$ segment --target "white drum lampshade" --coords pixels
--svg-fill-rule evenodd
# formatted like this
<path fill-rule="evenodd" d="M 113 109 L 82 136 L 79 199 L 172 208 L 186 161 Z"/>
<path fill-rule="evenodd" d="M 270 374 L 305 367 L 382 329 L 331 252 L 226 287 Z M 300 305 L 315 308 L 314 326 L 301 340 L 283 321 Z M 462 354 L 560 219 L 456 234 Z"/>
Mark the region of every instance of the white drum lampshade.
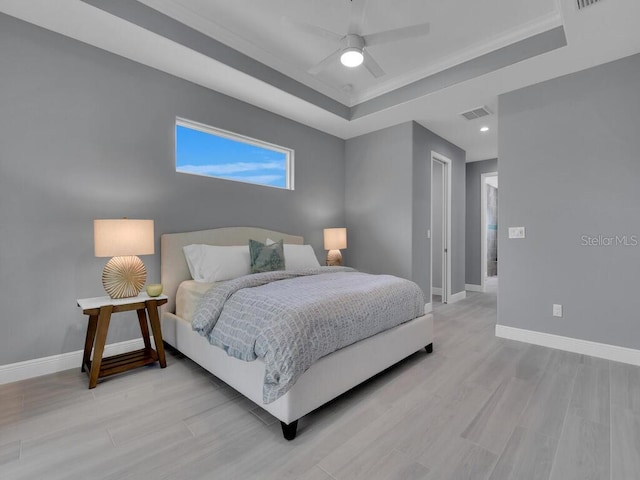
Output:
<path fill-rule="evenodd" d="M 137 255 L 151 255 L 155 253 L 154 220 L 124 219 L 94 219 L 94 252 L 96 257 L 112 257 L 103 269 L 102 282 L 105 289 L 111 298 L 125 298 L 137 296 L 142 289 L 146 281 L 147 273 L 144 264 Z"/>
<path fill-rule="evenodd" d="M 337 266 L 342 265 L 342 256 L 340 249 L 347 248 L 347 228 L 329 228 L 324 230 L 324 247 L 328 252 L 326 262 L 326 266 Z"/>

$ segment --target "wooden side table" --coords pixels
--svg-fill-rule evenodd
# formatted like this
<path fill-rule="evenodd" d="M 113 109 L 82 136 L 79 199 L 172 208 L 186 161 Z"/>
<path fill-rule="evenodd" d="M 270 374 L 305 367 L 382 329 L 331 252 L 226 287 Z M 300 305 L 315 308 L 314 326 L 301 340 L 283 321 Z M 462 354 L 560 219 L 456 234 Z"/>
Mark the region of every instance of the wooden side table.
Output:
<path fill-rule="evenodd" d="M 168 298 L 165 294 L 157 297 L 149 297 L 145 292 L 135 297 L 120 299 L 112 299 L 107 296 L 82 299 L 77 300 L 77 305 L 83 309 L 83 313 L 89 316 L 82 367 L 81 371 L 87 371 L 89 375 L 89 390 L 96 387 L 98 379 L 159 361 L 161 368 L 167 367 L 157 306 L 167 303 Z M 112 313 L 124 312 L 136 310 L 144 344 L 143 349 L 103 358 L 103 354 L 108 330 Z M 147 317 L 147 312 L 154 338 L 155 350 L 151 346 Z M 93 349 L 93 359 L 90 358 Z"/>

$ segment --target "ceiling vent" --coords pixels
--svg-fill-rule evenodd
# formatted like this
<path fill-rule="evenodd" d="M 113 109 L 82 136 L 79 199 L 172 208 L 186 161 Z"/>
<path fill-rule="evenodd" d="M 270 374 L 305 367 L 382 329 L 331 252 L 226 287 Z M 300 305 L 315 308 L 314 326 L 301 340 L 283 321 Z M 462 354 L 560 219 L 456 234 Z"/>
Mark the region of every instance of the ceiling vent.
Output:
<path fill-rule="evenodd" d="M 578 9 L 580 10 L 587 7 L 591 6 L 597 3 L 602 0 L 576 0 Z"/>
<path fill-rule="evenodd" d="M 460 114 L 468 120 L 472 120 L 486 116 L 490 115 L 492 112 L 485 106 L 483 106 Z"/>

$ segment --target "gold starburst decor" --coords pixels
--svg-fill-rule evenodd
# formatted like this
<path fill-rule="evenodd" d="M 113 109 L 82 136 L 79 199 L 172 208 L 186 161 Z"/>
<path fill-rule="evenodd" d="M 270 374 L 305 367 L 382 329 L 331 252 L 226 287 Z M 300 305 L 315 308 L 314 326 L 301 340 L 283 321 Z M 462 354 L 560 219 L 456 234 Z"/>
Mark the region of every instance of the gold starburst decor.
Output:
<path fill-rule="evenodd" d="M 104 268 L 102 275 L 102 282 L 105 289 L 111 298 L 116 299 L 138 296 L 146 281 L 147 275 L 146 269 L 140 258 L 136 256 L 117 256 L 110 259 Z"/>
<path fill-rule="evenodd" d="M 146 282 L 147 273 L 144 264 L 136 255 L 149 255 L 154 254 L 154 220 L 125 219 L 106 219 L 94 220 L 94 249 L 96 257 L 112 257 L 104 268 L 102 276 L 102 283 L 110 297 L 116 299 L 133 297 L 138 295 Z"/>
<path fill-rule="evenodd" d="M 336 250 L 329 250 L 327 254 L 326 261 L 326 265 L 329 266 L 341 266 L 342 264 L 342 255 L 340 251 L 341 250 L 334 249 Z"/>

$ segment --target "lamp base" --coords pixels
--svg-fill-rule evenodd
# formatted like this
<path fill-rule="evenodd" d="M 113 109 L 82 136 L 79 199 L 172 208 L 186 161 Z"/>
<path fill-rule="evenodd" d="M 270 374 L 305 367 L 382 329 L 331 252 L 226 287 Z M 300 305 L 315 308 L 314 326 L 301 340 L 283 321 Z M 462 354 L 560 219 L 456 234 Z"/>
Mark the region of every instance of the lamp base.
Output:
<path fill-rule="evenodd" d="M 147 274 L 145 266 L 139 257 L 135 256 L 117 256 L 110 259 L 104 268 L 102 275 L 102 281 L 104 288 L 112 299 L 118 299 L 138 296 L 146 281 Z"/>
<path fill-rule="evenodd" d="M 327 254 L 326 263 L 327 266 L 341 266 L 342 264 L 342 255 L 340 250 L 329 250 Z"/>

